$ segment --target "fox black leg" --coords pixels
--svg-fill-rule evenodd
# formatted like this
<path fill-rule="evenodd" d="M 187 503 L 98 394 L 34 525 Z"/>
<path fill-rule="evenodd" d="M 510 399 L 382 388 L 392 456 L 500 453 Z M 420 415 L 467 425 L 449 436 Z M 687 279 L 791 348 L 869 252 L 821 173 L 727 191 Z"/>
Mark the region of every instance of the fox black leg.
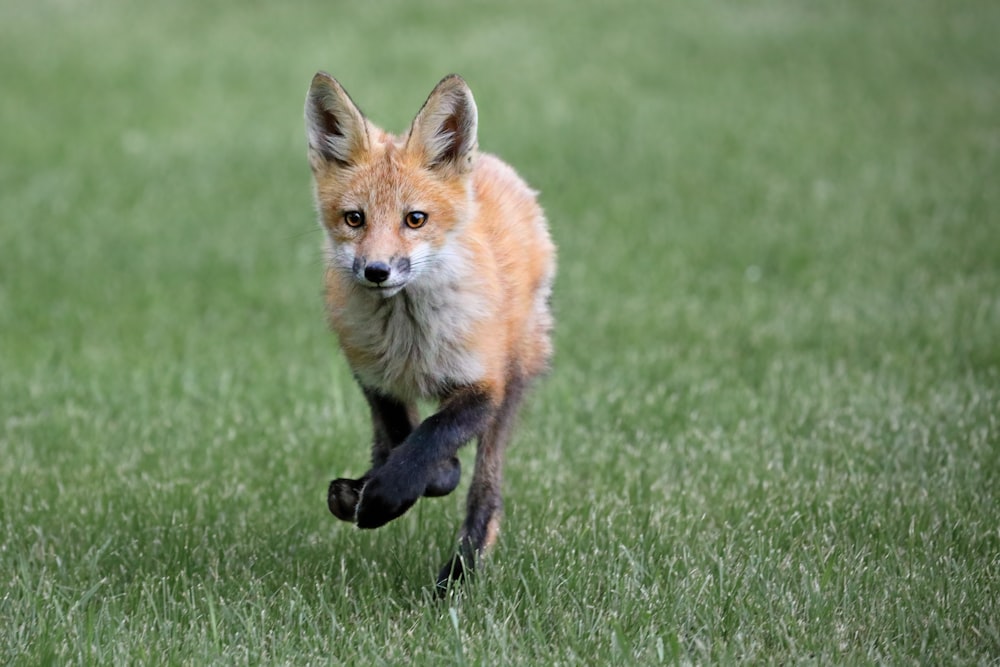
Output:
<path fill-rule="evenodd" d="M 392 449 L 400 445 L 413 430 L 419 420 L 416 407 L 413 403 L 405 403 L 384 395 L 374 390 L 361 387 L 370 407 L 373 433 L 372 454 L 372 469 L 378 468 L 387 460 Z M 354 522 L 361 491 L 371 472 L 359 479 L 341 478 L 332 481 L 328 491 L 328 508 L 338 519 Z"/>
<path fill-rule="evenodd" d="M 414 430 L 419 421 L 418 413 L 415 404 L 403 402 L 363 386 L 363 392 L 370 406 L 373 428 L 372 467 L 361 479 L 339 478 L 332 481 L 328 490 L 328 507 L 335 516 L 346 521 L 355 522 L 361 493 L 374 471 L 386 463 L 392 451 L 401 445 Z M 461 465 L 459 459 L 452 454 L 434 463 L 427 471 L 427 483 L 422 495 L 430 497 L 444 496 L 450 493 L 458 486 L 461 475 Z"/>
<path fill-rule="evenodd" d="M 363 393 L 370 406 L 373 427 L 372 468 L 380 467 L 388 458 L 391 450 L 403 443 L 416 427 L 419 422 L 419 416 L 415 404 L 403 402 L 372 389 L 363 387 Z"/>
<path fill-rule="evenodd" d="M 467 501 L 467 515 L 460 532 L 458 553 L 440 570 L 437 581 L 438 592 L 446 592 L 450 582 L 460 580 L 474 568 L 478 559 L 491 548 L 497 538 L 502 512 L 502 482 L 505 451 L 523 396 L 526 384 L 523 379 L 517 378 L 510 382 L 500 407 L 495 414 L 488 427 L 479 440 L 473 477 Z"/>
<path fill-rule="evenodd" d="M 419 415 L 415 404 L 402 402 L 369 389 L 363 390 L 371 408 L 374 437 L 372 452 L 372 469 L 378 468 L 384 464 L 392 450 L 402 444 L 419 423 Z M 458 485 L 461 475 L 461 463 L 455 455 L 438 462 L 433 469 L 424 495 L 430 497 L 444 496 L 452 492 Z"/>
<path fill-rule="evenodd" d="M 427 418 L 399 445 L 391 450 L 385 462 L 367 473 L 362 487 L 356 513 L 357 526 L 364 528 L 376 528 L 401 515 L 422 495 L 441 495 L 455 489 L 460 473 L 456 452 L 462 445 L 484 432 L 494 411 L 494 404 L 490 393 L 477 386 L 466 386 L 454 390 L 442 403 L 440 410 Z"/>

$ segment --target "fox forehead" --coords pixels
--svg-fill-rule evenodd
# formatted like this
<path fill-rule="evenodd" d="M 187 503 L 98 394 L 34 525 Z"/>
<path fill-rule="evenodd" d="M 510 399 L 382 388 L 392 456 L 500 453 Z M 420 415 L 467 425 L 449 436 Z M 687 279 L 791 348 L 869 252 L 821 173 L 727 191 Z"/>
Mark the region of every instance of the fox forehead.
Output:
<path fill-rule="evenodd" d="M 389 135 L 381 142 L 374 142 L 371 150 L 355 165 L 317 176 L 317 194 L 324 205 L 337 207 L 341 210 L 368 209 L 376 207 L 401 208 L 416 206 L 429 199 L 449 196 L 448 187 L 421 165 L 419 156 L 409 154 L 401 140 Z"/>
<path fill-rule="evenodd" d="M 373 203 L 402 199 L 416 191 L 405 163 L 405 153 L 393 142 L 386 141 L 373 144 L 372 149 L 354 164 L 347 168 L 332 170 L 317 175 L 317 194 L 324 205 L 337 207 L 341 210 L 369 208 Z"/>

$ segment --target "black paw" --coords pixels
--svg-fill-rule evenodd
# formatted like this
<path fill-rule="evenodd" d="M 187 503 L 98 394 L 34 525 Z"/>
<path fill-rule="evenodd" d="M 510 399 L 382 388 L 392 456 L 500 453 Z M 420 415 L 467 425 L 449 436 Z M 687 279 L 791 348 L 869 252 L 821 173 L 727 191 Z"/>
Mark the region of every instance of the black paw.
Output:
<path fill-rule="evenodd" d="M 328 492 L 328 506 L 332 514 L 343 521 L 355 522 L 356 511 L 364 481 L 345 478 L 339 478 L 331 481 Z"/>
<path fill-rule="evenodd" d="M 455 586 L 460 582 L 469 577 L 473 571 L 474 561 L 468 560 L 460 552 L 451 558 L 442 568 L 439 573 L 436 582 L 435 590 L 439 596 L 444 596 Z"/>
<path fill-rule="evenodd" d="M 458 486 L 461 478 L 461 463 L 457 457 L 453 457 L 443 461 L 436 466 L 431 473 L 430 478 L 423 495 L 429 497 L 436 497 L 448 495 Z"/>
<path fill-rule="evenodd" d="M 362 488 L 356 512 L 356 522 L 359 528 L 377 528 L 400 516 L 408 510 L 423 493 L 426 484 L 414 479 L 414 475 L 403 475 L 387 473 L 385 467 L 372 474 Z"/>

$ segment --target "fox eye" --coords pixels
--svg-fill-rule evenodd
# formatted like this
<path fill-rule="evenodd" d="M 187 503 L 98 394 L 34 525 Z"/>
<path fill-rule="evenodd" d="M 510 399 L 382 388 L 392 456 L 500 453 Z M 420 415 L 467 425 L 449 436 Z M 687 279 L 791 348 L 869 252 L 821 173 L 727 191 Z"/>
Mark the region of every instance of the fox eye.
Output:
<path fill-rule="evenodd" d="M 356 228 L 362 226 L 366 220 L 363 212 L 355 210 L 344 212 L 343 217 L 345 222 L 349 227 Z"/>
<path fill-rule="evenodd" d="M 413 211 L 406 214 L 405 221 L 408 227 L 415 229 L 422 227 L 427 221 L 428 217 L 426 213 L 419 211 Z"/>

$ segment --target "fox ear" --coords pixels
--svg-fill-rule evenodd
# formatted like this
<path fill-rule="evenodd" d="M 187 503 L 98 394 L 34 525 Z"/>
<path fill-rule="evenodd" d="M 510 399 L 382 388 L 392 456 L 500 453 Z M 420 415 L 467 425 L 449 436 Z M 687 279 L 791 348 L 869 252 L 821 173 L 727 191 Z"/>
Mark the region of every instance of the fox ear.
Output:
<path fill-rule="evenodd" d="M 472 93 L 465 81 L 459 75 L 450 75 L 438 83 L 413 121 L 407 141 L 408 149 L 422 151 L 425 164 L 430 168 L 453 167 L 464 173 L 471 166 L 477 144 L 477 110 Z"/>
<path fill-rule="evenodd" d="M 340 84 L 326 72 L 319 72 L 314 76 L 306 98 L 305 109 L 306 130 L 310 163 L 315 170 L 332 163 L 342 167 L 356 163 L 360 154 L 368 149 L 368 137 L 366 121 L 363 115 Z"/>

